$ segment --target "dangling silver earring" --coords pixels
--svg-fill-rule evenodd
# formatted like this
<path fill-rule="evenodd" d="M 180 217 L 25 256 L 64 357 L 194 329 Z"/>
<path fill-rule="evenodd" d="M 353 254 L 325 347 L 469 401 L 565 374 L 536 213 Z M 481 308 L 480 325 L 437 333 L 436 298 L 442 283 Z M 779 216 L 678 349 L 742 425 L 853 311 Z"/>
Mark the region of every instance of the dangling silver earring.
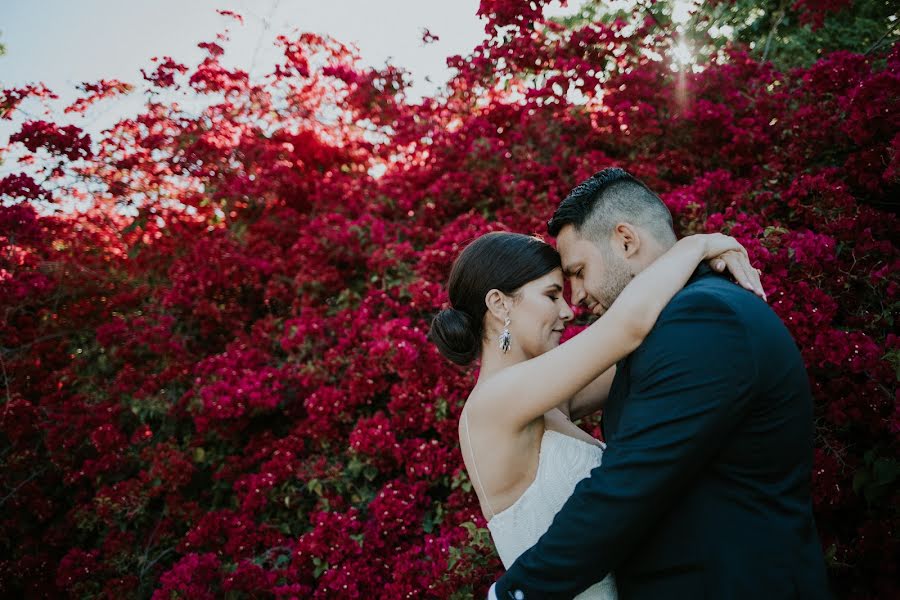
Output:
<path fill-rule="evenodd" d="M 498 339 L 499 347 L 504 354 L 508 352 L 510 345 L 511 338 L 509 328 L 510 322 L 510 318 L 507 316 L 505 320 L 504 328 Z"/>

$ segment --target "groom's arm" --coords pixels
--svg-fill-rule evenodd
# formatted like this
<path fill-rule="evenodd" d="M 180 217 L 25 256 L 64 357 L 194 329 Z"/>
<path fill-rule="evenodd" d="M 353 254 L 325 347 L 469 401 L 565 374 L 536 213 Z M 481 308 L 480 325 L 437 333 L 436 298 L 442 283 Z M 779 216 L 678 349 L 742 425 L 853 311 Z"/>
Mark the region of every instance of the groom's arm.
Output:
<path fill-rule="evenodd" d="M 756 368 L 745 328 L 727 303 L 707 291 L 686 290 L 672 301 L 645 342 L 631 357 L 631 390 L 626 398 L 619 428 L 603 456 L 602 465 L 581 482 L 537 544 L 521 556 L 497 584 L 496 593 L 501 600 L 517 597 L 516 590 L 522 590 L 525 598 L 570 598 L 609 574 L 627 557 L 698 471 L 720 447 L 747 410 Z"/>
<path fill-rule="evenodd" d="M 616 367 L 613 366 L 598 377 L 579 392 L 568 402 L 568 417 L 574 421 L 593 414 L 599 411 L 609 396 L 610 389 L 616 373 Z"/>

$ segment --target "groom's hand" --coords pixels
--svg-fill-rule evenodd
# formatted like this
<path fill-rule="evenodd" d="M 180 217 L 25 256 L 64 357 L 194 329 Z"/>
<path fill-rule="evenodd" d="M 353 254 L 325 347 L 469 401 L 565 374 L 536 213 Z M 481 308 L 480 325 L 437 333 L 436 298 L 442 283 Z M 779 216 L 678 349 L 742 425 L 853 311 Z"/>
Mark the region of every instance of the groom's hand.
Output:
<path fill-rule="evenodd" d="M 723 253 L 709 261 L 711 267 L 718 272 L 722 272 L 727 271 L 731 273 L 736 282 L 767 301 L 766 295 L 761 283 L 760 270 L 753 268 L 745 251 L 729 251 Z"/>

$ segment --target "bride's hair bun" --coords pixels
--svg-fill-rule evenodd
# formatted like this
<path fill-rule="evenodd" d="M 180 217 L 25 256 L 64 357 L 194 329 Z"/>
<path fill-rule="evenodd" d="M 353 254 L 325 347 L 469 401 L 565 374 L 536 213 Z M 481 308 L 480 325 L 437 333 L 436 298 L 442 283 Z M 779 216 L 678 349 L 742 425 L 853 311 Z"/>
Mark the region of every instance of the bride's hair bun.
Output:
<path fill-rule="evenodd" d="M 561 267 L 559 253 L 539 238 L 515 233 L 493 232 L 484 235 L 470 243 L 454 261 L 447 286 L 451 308 L 443 310 L 433 319 L 429 336 L 444 356 L 457 364 L 467 365 L 480 356 L 485 339 L 485 325 L 487 306 L 485 299 L 488 292 L 494 289 L 511 296 L 517 294 L 520 287 Z"/>
<path fill-rule="evenodd" d="M 461 365 L 468 365 L 475 359 L 480 348 L 480 331 L 476 331 L 477 325 L 471 317 L 462 311 L 452 308 L 439 311 L 432 321 L 429 337 L 443 355 L 454 363 Z"/>

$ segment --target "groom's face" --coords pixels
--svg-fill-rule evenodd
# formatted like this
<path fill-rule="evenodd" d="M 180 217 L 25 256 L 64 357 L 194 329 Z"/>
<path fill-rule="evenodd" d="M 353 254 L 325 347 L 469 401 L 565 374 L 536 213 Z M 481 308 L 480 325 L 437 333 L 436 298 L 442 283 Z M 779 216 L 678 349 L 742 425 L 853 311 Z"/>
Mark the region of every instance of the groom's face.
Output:
<path fill-rule="evenodd" d="M 562 228 L 557 237 L 557 248 L 561 256 L 563 270 L 571 285 L 573 305 L 583 304 L 594 314 L 598 316 L 605 312 L 634 276 L 634 272 L 626 259 L 615 252 L 611 239 L 598 242 L 581 236 L 572 225 L 567 225 Z"/>

